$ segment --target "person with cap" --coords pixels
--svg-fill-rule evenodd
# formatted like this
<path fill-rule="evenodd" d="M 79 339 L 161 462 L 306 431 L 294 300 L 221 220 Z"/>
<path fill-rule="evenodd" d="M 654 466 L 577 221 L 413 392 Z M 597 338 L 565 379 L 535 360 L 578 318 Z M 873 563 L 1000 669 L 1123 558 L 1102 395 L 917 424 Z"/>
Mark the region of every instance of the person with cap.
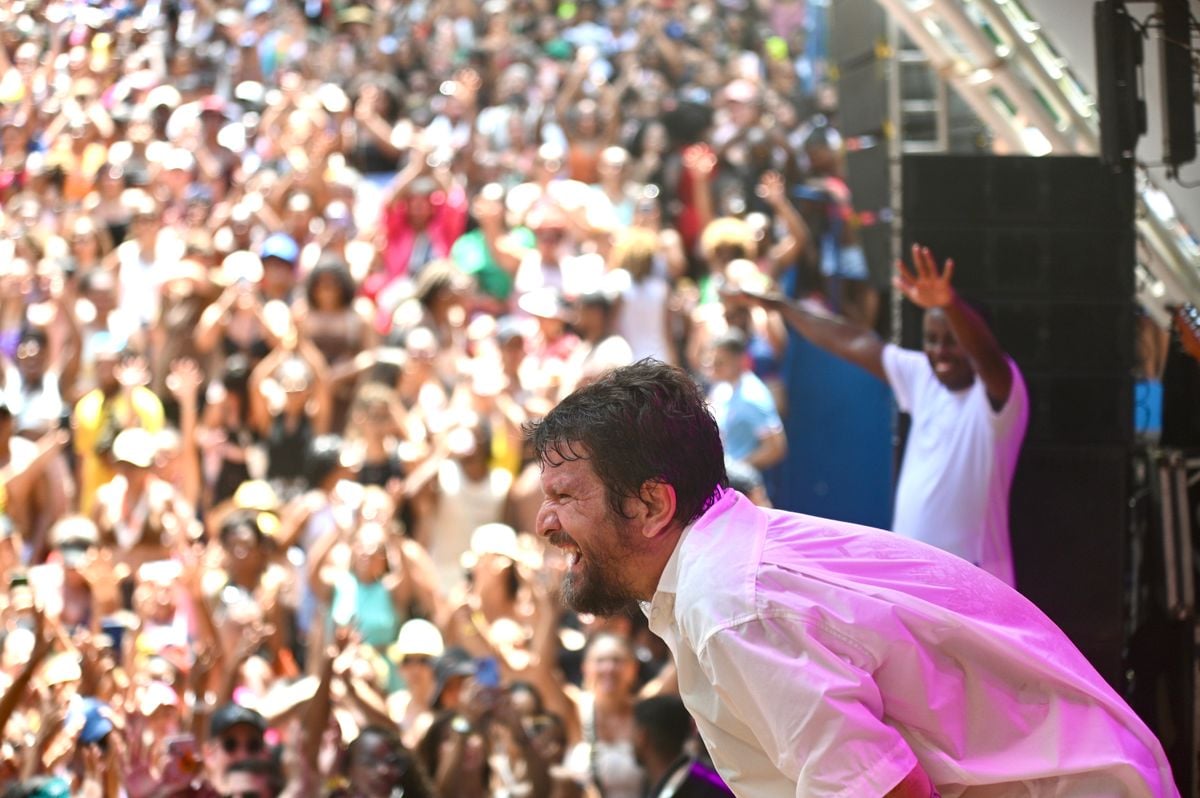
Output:
<path fill-rule="evenodd" d="M 94 522 L 83 516 L 75 515 L 65 517 L 56 522 L 49 532 L 49 541 L 52 548 L 51 561 L 60 562 L 63 570 L 62 607 L 59 620 L 66 629 L 90 628 L 92 612 L 103 615 L 118 609 L 115 580 L 110 572 L 107 580 L 94 578 L 99 571 L 91 566 L 99 557 L 99 534 Z"/>
<path fill-rule="evenodd" d="M 288 233 L 278 232 L 270 235 L 263 242 L 257 253 L 262 264 L 262 277 L 260 285 L 261 296 L 264 303 L 276 300 L 290 305 L 297 285 L 297 270 L 300 254 L 300 247 Z"/>
<path fill-rule="evenodd" d="M 709 401 L 720 431 L 724 448 L 729 457 L 760 471 L 776 465 L 785 457 L 787 450 L 787 437 L 773 397 L 768 386 L 749 368 L 746 336 L 739 328 L 731 328 L 714 342 L 710 371 L 713 384 L 709 392 Z"/>
<path fill-rule="evenodd" d="M 435 684 L 432 699 L 434 709 L 439 711 L 439 715 L 457 713 L 464 705 L 467 682 L 477 674 L 477 664 L 466 649 L 459 646 L 451 646 L 445 648 L 441 656 L 436 659 L 434 667 Z"/>
<path fill-rule="evenodd" d="M 614 615 L 640 601 L 652 631 L 666 642 L 676 662 L 680 695 L 695 719 L 719 772 L 739 796 L 832 794 L 923 798 L 938 794 L 999 794 L 1177 796 L 1164 751 L 1152 733 L 1055 625 L 1022 595 L 981 569 L 929 545 L 878 530 L 754 506 L 729 488 L 719 430 L 700 389 L 686 373 L 652 360 L 614 371 L 564 400 L 528 434 L 543 471 L 546 500 L 538 517 L 537 534 L 564 551 L 569 567 L 561 593 L 574 610 Z"/>
<path fill-rule="evenodd" d="M 220 791 L 225 791 L 227 772 L 232 764 L 249 761 L 267 761 L 269 757 L 265 736 L 267 721 L 259 712 L 235 703 L 227 703 L 214 710 L 209 721 L 208 737 L 203 746 L 204 770 L 209 781 Z"/>
<path fill-rule="evenodd" d="M 391 693 L 388 699 L 388 710 L 400 730 L 402 740 L 412 749 L 422 738 L 433 721 L 437 682 L 436 663 L 445 650 L 441 633 L 435 625 L 425 619 L 415 618 L 405 622 L 401 627 L 396 640 L 387 650 L 388 657 L 395 665 L 404 683 L 404 687 Z"/>
<path fill-rule="evenodd" d="M 98 488 L 92 516 L 106 545 L 115 545 L 119 558 L 133 569 L 144 563 L 169 559 L 181 536 L 186 536 L 190 527 L 191 511 L 172 485 L 152 474 L 157 449 L 154 435 L 141 427 L 131 427 L 120 432 L 113 440 L 111 455 L 117 472 L 111 481 Z"/>
<path fill-rule="evenodd" d="M 535 320 L 536 328 L 528 343 L 529 371 L 536 382 L 530 388 L 543 398 L 553 401 L 557 399 L 566 363 L 581 341 L 569 325 L 576 316 L 559 289 L 547 287 L 520 296 L 517 303 L 520 311 Z"/>
<path fill-rule="evenodd" d="M 99 488 L 112 480 L 116 472 L 111 450 L 116 437 L 126 427 L 138 427 L 153 435 L 163 429 L 164 411 L 162 401 L 145 384 L 147 377 L 145 370 L 134 356 L 111 347 L 97 351 L 95 363 L 97 387 L 80 398 L 73 411 L 72 424 L 81 514 L 92 515 Z"/>
<path fill-rule="evenodd" d="M 629 343 L 617 330 L 619 297 L 600 286 L 579 297 L 575 327 L 582 339 L 566 362 L 559 396 L 566 396 L 576 388 L 587 384 L 610 370 L 633 362 L 633 351 Z"/>

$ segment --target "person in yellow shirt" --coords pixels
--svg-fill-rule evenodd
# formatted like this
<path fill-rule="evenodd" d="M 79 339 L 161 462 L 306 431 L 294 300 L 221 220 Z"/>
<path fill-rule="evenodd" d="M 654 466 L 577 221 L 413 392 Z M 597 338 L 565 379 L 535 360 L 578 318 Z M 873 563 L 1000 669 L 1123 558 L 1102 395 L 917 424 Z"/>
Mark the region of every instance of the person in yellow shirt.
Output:
<path fill-rule="evenodd" d="M 121 430 L 132 427 L 141 427 L 152 433 L 161 431 L 164 424 L 164 410 L 160 399 L 145 386 L 149 376 L 144 364 L 138 358 L 123 358 L 115 349 L 97 353 L 95 365 L 98 386 L 76 402 L 73 414 L 74 444 L 77 460 L 77 481 L 80 497 L 80 512 L 86 515 L 91 513 L 97 489 L 111 480 L 116 475 L 111 457 L 112 442 Z"/>

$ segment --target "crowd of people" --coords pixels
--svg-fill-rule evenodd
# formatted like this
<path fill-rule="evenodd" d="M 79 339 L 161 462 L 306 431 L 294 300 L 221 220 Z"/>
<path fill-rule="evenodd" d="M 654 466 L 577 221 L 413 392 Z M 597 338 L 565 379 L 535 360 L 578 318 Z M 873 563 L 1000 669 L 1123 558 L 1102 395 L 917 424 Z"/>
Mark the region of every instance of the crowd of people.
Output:
<path fill-rule="evenodd" d="M 670 656 L 641 617 L 604 618 L 565 610 L 557 598 L 567 563 L 532 537 L 543 490 L 523 428 L 610 368 L 650 357 L 681 366 L 711 389 L 736 485 L 765 504 L 761 473 L 785 456 L 784 317 L 757 297 L 778 287 L 869 325 L 876 308 L 840 169 L 833 100 L 820 51 L 825 4 L 798 0 L 429 0 L 360 4 L 310 0 L 20 0 L 0 7 L 0 572 L 9 581 L 0 595 L 0 794 L 17 796 L 332 795 L 724 795 L 677 697 Z"/>

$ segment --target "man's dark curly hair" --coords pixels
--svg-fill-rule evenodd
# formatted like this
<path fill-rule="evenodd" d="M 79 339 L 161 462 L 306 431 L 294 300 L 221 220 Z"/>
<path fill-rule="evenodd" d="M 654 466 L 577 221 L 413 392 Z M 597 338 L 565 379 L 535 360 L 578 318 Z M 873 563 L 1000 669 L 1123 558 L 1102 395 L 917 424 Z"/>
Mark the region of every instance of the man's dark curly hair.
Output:
<path fill-rule="evenodd" d="M 684 371 L 653 359 L 646 359 L 614 370 L 568 396 L 541 421 L 525 425 L 526 436 L 541 463 L 587 459 L 606 488 L 609 505 L 616 514 L 625 518 L 624 504 L 627 499 L 640 497 L 647 482 L 662 482 L 674 487 L 677 505 L 674 520 L 686 526 L 714 504 L 717 488 L 729 486 L 718 427 L 697 384 Z"/>

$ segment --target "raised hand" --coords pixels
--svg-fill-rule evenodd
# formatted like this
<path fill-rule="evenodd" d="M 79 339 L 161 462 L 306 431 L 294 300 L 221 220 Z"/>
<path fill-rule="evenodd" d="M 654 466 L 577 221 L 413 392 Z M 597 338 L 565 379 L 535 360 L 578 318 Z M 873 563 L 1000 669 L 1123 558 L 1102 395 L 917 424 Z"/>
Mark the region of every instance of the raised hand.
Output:
<path fill-rule="evenodd" d="M 789 304 L 786 296 L 778 291 L 762 292 L 749 290 L 726 283 L 720 287 L 719 293 L 723 299 L 744 302 L 762 307 L 767 310 L 778 310 Z"/>
<path fill-rule="evenodd" d="M 718 158 L 711 148 L 703 144 L 697 144 L 689 147 L 683 152 L 683 166 L 695 180 L 709 180 L 717 165 Z"/>
<path fill-rule="evenodd" d="M 166 380 L 166 386 L 179 404 L 196 403 L 199 389 L 203 382 L 203 375 L 196 361 L 188 358 L 181 358 L 172 362 L 170 372 Z"/>
<path fill-rule="evenodd" d="M 935 258 L 929 248 L 914 243 L 912 249 L 912 255 L 915 272 L 910 272 L 902 261 L 898 260 L 896 266 L 897 273 L 893 280 L 893 285 L 915 304 L 924 309 L 943 308 L 954 302 L 955 294 L 951 281 L 954 269 L 953 259 L 947 259 L 943 269 L 939 271 Z"/>
<path fill-rule="evenodd" d="M 137 356 L 128 360 L 119 367 L 116 375 L 119 383 L 126 389 L 130 389 L 147 385 L 151 379 L 145 357 Z"/>
<path fill-rule="evenodd" d="M 763 174 L 756 191 L 756 195 L 773 207 L 777 207 L 787 201 L 785 181 L 779 173 L 774 171 L 768 171 Z"/>

